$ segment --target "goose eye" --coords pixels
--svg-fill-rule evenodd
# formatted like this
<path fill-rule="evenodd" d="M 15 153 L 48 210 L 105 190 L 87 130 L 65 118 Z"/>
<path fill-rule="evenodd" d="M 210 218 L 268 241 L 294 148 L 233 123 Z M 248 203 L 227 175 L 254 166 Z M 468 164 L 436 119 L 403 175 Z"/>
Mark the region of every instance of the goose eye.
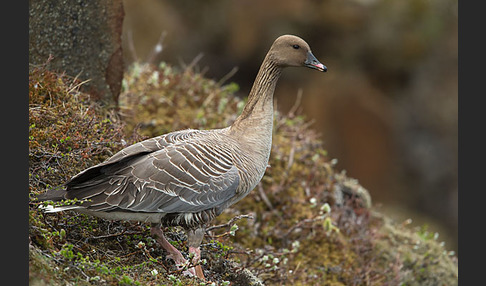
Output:
<path fill-rule="evenodd" d="M 301 47 L 299 45 L 295 44 L 291 46 L 295 49 L 299 49 Z"/>

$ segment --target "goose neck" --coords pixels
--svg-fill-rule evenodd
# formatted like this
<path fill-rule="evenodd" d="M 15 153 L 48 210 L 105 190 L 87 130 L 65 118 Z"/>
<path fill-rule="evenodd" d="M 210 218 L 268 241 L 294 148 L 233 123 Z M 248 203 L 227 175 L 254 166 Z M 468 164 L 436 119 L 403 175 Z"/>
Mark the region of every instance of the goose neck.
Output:
<path fill-rule="evenodd" d="M 248 100 L 241 114 L 232 126 L 232 129 L 238 129 L 242 127 L 250 128 L 258 126 L 255 125 L 269 125 L 271 131 L 273 123 L 273 96 L 276 84 L 281 74 L 282 68 L 272 61 L 268 54 L 260 67 L 260 68 L 251 90 L 248 97 Z"/>

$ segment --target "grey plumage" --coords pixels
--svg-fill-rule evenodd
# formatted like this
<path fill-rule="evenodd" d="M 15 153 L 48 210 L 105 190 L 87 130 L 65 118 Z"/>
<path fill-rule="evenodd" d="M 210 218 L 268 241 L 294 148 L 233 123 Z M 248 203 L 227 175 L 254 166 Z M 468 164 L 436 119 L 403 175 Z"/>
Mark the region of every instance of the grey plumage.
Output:
<path fill-rule="evenodd" d="M 276 84 L 283 68 L 289 66 L 304 66 L 323 71 L 328 69 L 316 60 L 306 42 L 296 36 L 284 35 L 275 40 L 263 62 L 249 96 L 248 101 L 242 113 L 231 126 L 222 129 L 208 130 L 185 130 L 173 132 L 140 142 L 123 149 L 104 162 L 82 171 L 65 184 L 65 189 L 56 189 L 39 196 L 40 200 L 58 201 L 64 199 L 88 200 L 73 206 L 49 207 L 45 211 L 52 212 L 70 209 L 107 219 L 144 221 L 152 223 L 152 234 L 156 235 L 160 244 L 169 252 L 177 263 L 184 263 L 184 257 L 165 240 L 159 225 L 179 225 L 188 230 L 188 238 L 190 250 L 196 253 L 195 259 L 199 259 L 199 248 L 204 232 L 205 225 L 229 206 L 240 200 L 250 192 L 262 178 L 269 160 L 272 139 L 273 117 L 273 95 Z M 202 270 L 196 274 L 202 278 Z"/>
<path fill-rule="evenodd" d="M 227 129 L 209 131 L 195 130 L 187 130 L 174 132 L 137 143 L 122 150 L 104 162 L 87 169 L 75 176 L 67 184 L 64 192 L 40 197 L 44 200 L 54 200 L 67 199 L 90 200 L 79 205 L 78 210 L 102 217 L 109 215 L 101 212 L 120 212 L 119 216 L 131 220 L 136 217 L 131 212 L 147 214 L 145 221 L 154 222 L 162 217 L 162 223 L 166 225 L 180 224 L 185 227 L 192 228 L 208 222 L 233 202 L 246 195 L 249 190 L 245 185 L 240 185 L 240 177 L 245 178 L 241 181 L 250 182 L 247 171 L 237 172 L 242 163 L 233 155 L 242 153 L 234 139 L 226 135 Z M 160 213 L 173 215 L 160 217 Z M 56 211 L 55 207 L 49 211 Z"/>

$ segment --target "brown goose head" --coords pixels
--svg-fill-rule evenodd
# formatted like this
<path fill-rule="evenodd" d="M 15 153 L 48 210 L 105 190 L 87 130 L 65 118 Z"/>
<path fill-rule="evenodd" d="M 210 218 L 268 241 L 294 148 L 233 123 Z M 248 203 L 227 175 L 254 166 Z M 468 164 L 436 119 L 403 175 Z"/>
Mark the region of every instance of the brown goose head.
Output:
<path fill-rule="evenodd" d="M 307 67 L 318 70 L 322 72 L 327 72 L 327 67 L 320 63 L 312 53 L 310 47 L 304 40 L 299 37 L 292 35 L 284 35 L 277 38 L 274 42 L 268 54 L 269 58 L 275 63 L 279 66 L 284 67 L 293 66 L 298 67 L 302 66 Z"/>

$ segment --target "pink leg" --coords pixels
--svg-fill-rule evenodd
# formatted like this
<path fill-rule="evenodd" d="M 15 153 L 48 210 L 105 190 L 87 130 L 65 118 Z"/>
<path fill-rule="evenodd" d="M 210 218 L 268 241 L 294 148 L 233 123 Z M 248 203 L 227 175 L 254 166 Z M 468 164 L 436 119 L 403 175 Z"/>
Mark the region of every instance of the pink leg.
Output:
<path fill-rule="evenodd" d="M 187 262 L 186 260 L 182 255 L 180 251 L 176 249 L 173 245 L 169 243 L 165 237 L 161 228 L 157 226 L 158 227 L 152 227 L 151 230 L 151 234 L 155 236 L 158 243 L 169 253 L 168 257 L 173 259 L 176 263 L 177 264 L 183 264 Z"/>
<path fill-rule="evenodd" d="M 194 265 L 195 264 L 198 263 L 200 259 L 200 251 L 199 247 L 189 247 L 189 252 L 194 254 L 192 261 Z M 200 265 L 196 265 L 198 266 L 195 266 L 195 273 L 198 278 L 205 280 L 205 278 L 202 269 Z"/>
<path fill-rule="evenodd" d="M 151 234 L 154 235 L 158 243 L 169 253 L 168 257 L 173 259 L 178 269 L 182 269 L 188 262 L 183 256 L 180 251 L 173 246 L 173 245 L 168 242 L 164 235 L 162 230 L 159 225 L 151 226 Z M 199 276 L 195 268 L 191 268 L 183 272 L 184 275 L 193 276 Z M 199 261 L 200 253 L 198 248 L 196 253 L 191 251 L 190 247 L 190 252 L 195 254 L 194 258 L 199 257 L 194 261 Z M 202 274 L 202 269 L 201 272 Z"/>

